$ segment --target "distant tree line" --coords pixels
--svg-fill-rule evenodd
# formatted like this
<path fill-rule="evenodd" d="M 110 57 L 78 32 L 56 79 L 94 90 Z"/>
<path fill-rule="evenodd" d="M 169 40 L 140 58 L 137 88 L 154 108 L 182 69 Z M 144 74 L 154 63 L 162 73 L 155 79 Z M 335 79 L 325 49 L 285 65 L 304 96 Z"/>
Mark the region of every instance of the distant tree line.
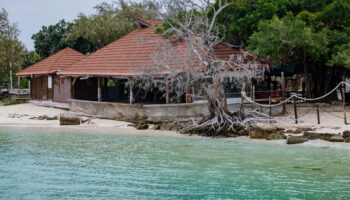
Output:
<path fill-rule="evenodd" d="M 145 1 L 141 3 L 129 2 L 122 0 L 118 0 L 120 1 L 109 4 L 105 2 L 95 6 L 96 13 L 88 16 L 81 14 L 72 22 L 67 22 L 64 20 L 59 21 L 57 24 L 48 26 L 49 27 L 43 26 L 41 30 L 32 36 L 34 42 L 35 50 L 41 58 L 47 57 L 66 47 L 70 47 L 84 54 L 89 54 L 103 47 L 137 28 L 134 19 L 138 17 L 156 18 L 156 13 L 151 2 Z"/>
<path fill-rule="evenodd" d="M 350 0 L 228 0 L 230 5 L 221 12 L 217 19 L 220 34 L 224 37 L 227 43 L 234 44 L 251 51 L 275 63 L 287 67 L 292 65 L 296 67 L 296 72 L 305 75 L 307 82 L 306 87 L 310 90 L 309 96 L 317 96 L 326 92 L 338 82 L 343 75 L 347 73 L 350 68 Z M 14 69 L 19 70 L 57 52 L 67 46 L 86 54 L 90 54 L 137 28 L 134 19 L 138 17 L 157 18 L 156 2 L 146 0 L 140 3 L 122 0 L 112 3 L 102 3 L 94 7 L 97 13 L 90 15 L 80 14 L 73 22 L 60 21 L 56 24 L 42 27 L 40 31 L 32 36 L 34 42 L 35 52 L 28 52 L 17 38 L 19 32 L 16 25 L 9 22 L 6 11 L 2 10 L 0 14 L 0 84 L 8 79 L 8 63 L 12 61 Z"/>

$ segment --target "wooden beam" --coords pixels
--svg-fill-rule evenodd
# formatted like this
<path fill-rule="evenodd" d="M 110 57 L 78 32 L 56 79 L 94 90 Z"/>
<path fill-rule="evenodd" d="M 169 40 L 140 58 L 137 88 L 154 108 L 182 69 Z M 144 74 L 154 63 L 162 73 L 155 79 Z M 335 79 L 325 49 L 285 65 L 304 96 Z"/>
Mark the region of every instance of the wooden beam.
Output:
<path fill-rule="evenodd" d="M 169 104 L 170 102 L 170 87 L 169 82 L 167 82 L 166 89 L 166 104 Z"/>
<path fill-rule="evenodd" d="M 102 102 L 101 86 L 101 78 L 99 77 L 97 78 L 98 82 L 98 87 L 97 94 L 98 102 Z"/>
<path fill-rule="evenodd" d="M 192 87 L 188 86 L 187 86 L 186 91 L 186 103 L 192 103 L 192 97 L 191 99 L 192 95 L 192 90 L 193 92 Z"/>
<path fill-rule="evenodd" d="M 72 87 L 75 85 L 77 78 L 78 77 L 74 77 L 73 81 L 72 82 Z"/>
<path fill-rule="evenodd" d="M 129 93 L 130 91 L 129 99 L 129 103 L 132 104 L 134 99 L 133 92 L 133 83 L 131 79 L 129 79 L 129 91 L 130 89 Z"/>

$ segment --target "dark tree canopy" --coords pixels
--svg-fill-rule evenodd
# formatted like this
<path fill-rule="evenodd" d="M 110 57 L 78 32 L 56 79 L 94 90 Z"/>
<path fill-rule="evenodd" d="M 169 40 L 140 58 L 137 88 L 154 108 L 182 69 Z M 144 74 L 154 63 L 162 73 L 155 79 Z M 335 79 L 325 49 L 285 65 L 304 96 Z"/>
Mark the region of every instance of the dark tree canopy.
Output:
<path fill-rule="evenodd" d="M 34 41 L 34 45 L 36 53 L 42 58 L 47 57 L 67 47 L 71 47 L 76 50 L 82 53 L 89 53 L 95 49 L 91 43 L 84 39 L 79 37 L 74 40 L 66 41 L 67 34 L 72 30 L 73 23 L 67 22 L 64 20 L 60 20 L 57 24 L 48 26 L 49 27 L 43 26 L 39 32 L 33 35 L 32 38 Z"/>
<path fill-rule="evenodd" d="M 330 0 L 230 0 L 231 4 L 227 9 L 221 13 L 218 19 L 218 23 L 223 24 L 223 29 L 222 31 L 227 41 L 239 45 L 246 46 L 250 36 L 256 31 L 257 31 L 259 22 L 263 20 L 270 20 L 275 16 L 282 17 L 286 16 L 289 11 L 295 15 L 306 9 L 311 12 L 321 11 L 324 7 L 326 5 L 332 1 Z"/>
<path fill-rule="evenodd" d="M 342 74 L 347 73 L 346 69 L 350 69 L 350 1 L 346 0 L 336 0 L 332 1 L 313 1 L 309 3 L 300 4 L 300 12 L 288 12 L 283 16 L 275 15 L 270 19 L 260 19 L 256 29 L 247 39 L 248 48 L 261 56 L 265 57 L 278 64 L 296 64 L 298 67 L 298 72 L 305 74 L 306 79 L 309 80 L 306 84 L 310 85 L 313 95 L 317 96 L 328 91 L 330 85 L 335 84 L 341 80 Z"/>

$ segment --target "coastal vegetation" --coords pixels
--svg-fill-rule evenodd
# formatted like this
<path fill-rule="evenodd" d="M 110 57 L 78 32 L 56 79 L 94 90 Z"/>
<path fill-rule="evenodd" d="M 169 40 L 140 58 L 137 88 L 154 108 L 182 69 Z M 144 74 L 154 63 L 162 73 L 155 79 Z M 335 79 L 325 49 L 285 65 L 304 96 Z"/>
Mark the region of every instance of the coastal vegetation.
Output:
<path fill-rule="evenodd" d="M 228 5 L 217 17 L 219 31 L 226 42 L 248 49 L 261 56 L 265 57 L 277 64 L 281 64 L 286 67 L 297 66 L 297 73 L 305 74 L 309 97 L 323 94 L 338 83 L 342 76 L 347 73 L 350 66 L 350 24 L 349 20 L 350 4 L 347 0 L 296 1 L 278 0 L 266 1 L 230 0 Z M 2 85 L 9 82 L 9 65 L 11 61 L 14 73 L 66 47 L 71 47 L 85 54 L 91 53 L 135 29 L 134 18 L 140 17 L 155 18 L 159 17 L 156 11 L 158 4 L 153 1 L 146 1 L 139 3 L 121 0 L 114 3 L 102 3 L 95 6 L 96 14 L 90 15 L 80 14 L 73 22 L 60 21 L 56 24 L 47 27 L 43 26 L 41 30 L 32 36 L 35 46 L 35 51 L 28 51 L 18 39 L 19 31 L 16 24 L 11 23 L 8 18 L 8 13 L 3 9 L 0 14 L 1 27 L 0 36 L 0 81 Z M 24 79 L 22 85 L 26 85 Z"/>
<path fill-rule="evenodd" d="M 162 26 L 157 27 L 156 32 L 175 41 L 184 41 L 186 46 L 183 50 L 188 54 L 180 75 L 174 71 L 161 78 L 164 80 L 160 85 L 165 89 L 170 86 L 176 90 L 176 94 L 179 98 L 184 95 L 187 89 L 198 88 L 198 93 L 208 101 L 210 115 L 199 121 L 194 122 L 184 131 L 189 133 L 207 131 L 209 135 L 220 135 L 224 132 L 234 132 L 249 127 L 252 122 L 266 119 L 264 115 L 254 112 L 249 113 L 242 110 L 234 113 L 228 111 L 224 88 L 224 84 L 228 82 L 244 90 L 247 82 L 256 77 L 263 77 L 264 73 L 258 66 L 264 65 L 258 57 L 248 54 L 237 56 L 231 56 L 229 60 L 216 57 L 213 49 L 221 44 L 236 48 L 249 50 L 259 56 L 285 68 L 295 67 L 294 73 L 305 76 L 305 96 L 310 98 L 319 96 L 327 92 L 340 82 L 343 76 L 347 74 L 350 63 L 350 8 L 350 2 L 346 0 L 297 1 L 275 0 L 270 1 L 264 0 L 255 1 L 245 0 L 190 1 L 186 0 L 164 1 L 146 1 L 139 3 L 121 0 L 114 3 L 102 3 L 96 6 L 96 14 L 90 15 L 80 14 L 73 22 L 60 21 L 56 24 L 44 27 L 32 37 L 35 44 L 35 52 L 28 52 L 18 38 L 19 31 L 16 25 L 9 22 L 6 11 L 2 10 L 1 43 L 3 49 L 0 70 L 1 81 L 8 82 L 9 62 L 12 65 L 14 72 L 39 60 L 49 56 L 66 47 L 71 47 L 87 55 L 103 47 L 137 28 L 134 19 L 139 17 L 148 18 L 159 18 L 163 20 Z M 164 66 L 169 62 L 181 62 L 177 50 L 168 43 L 158 45 L 164 51 L 157 55 L 153 55 L 156 66 Z M 156 71 L 150 71 L 147 76 L 139 77 L 140 83 L 145 87 L 153 87 L 160 77 L 154 77 Z M 202 68 L 193 70 L 192 66 L 194 61 Z M 168 69 L 158 67 L 158 72 Z"/>

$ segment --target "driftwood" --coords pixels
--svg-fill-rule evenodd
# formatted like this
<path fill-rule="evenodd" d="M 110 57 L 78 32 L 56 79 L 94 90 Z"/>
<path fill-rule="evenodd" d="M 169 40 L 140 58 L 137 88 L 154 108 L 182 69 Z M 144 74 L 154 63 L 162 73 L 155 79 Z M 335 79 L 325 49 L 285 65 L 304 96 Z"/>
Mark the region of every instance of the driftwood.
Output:
<path fill-rule="evenodd" d="M 60 116 L 60 125 L 80 125 L 81 123 L 81 118 L 76 116 L 72 114 L 66 113 L 61 113 Z"/>

